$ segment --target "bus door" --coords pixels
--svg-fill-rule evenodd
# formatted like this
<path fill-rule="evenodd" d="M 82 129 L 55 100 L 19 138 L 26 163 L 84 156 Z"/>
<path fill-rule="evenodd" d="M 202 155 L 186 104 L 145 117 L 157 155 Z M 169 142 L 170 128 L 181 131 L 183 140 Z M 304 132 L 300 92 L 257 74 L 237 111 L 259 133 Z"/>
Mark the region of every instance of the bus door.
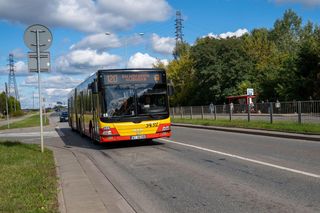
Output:
<path fill-rule="evenodd" d="M 98 127 L 97 110 L 97 103 L 96 98 L 97 100 L 97 94 L 94 94 L 91 89 L 90 91 L 91 95 L 91 101 L 90 99 L 91 103 L 92 117 L 92 127 L 91 129 L 92 133 L 92 137 L 95 139 L 98 134 Z"/>
<path fill-rule="evenodd" d="M 74 119 L 75 125 L 77 130 L 79 130 L 78 121 L 79 105 L 79 99 L 77 89 L 75 89 L 74 100 L 73 99 L 74 103 L 74 113 L 75 117 Z"/>
<path fill-rule="evenodd" d="M 84 104 L 83 95 L 83 91 L 81 91 L 79 96 L 80 100 L 80 109 L 79 113 L 80 117 L 79 115 L 80 121 L 80 129 L 81 133 L 84 133 L 84 128 L 85 130 L 84 125 Z"/>

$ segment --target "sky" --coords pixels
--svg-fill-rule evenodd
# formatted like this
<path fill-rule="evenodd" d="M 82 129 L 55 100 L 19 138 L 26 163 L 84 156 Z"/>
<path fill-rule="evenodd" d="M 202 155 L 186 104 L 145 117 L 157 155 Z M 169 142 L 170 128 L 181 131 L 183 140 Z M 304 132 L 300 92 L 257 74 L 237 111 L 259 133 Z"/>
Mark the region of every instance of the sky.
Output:
<path fill-rule="evenodd" d="M 53 36 L 52 46 L 47 50 L 50 51 L 51 71 L 41 73 L 42 91 L 46 106 L 54 106 L 58 100 L 66 104 L 68 92 L 73 88 L 98 69 L 151 67 L 158 60 L 167 63 L 172 59 L 172 53 L 175 43 L 175 17 L 176 11 L 181 11 L 183 20 L 183 39 L 192 45 L 196 39 L 206 36 L 225 38 L 229 36 L 241 36 L 245 33 L 249 33 L 256 28 L 272 28 L 275 20 L 281 18 L 285 10 L 292 9 L 302 18 L 304 24 L 309 20 L 316 24 L 320 22 L 320 0 L 169 0 L 29 0 L 25 1 L 17 0 L 0 0 L 0 91 L 4 91 L 5 82 L 8 82 L 8 58 L 10 53 L 14 54 L 16 79 L 22 108 L 38 108 L 38 74 L 28 72 L 28 62 L 27 55 L 30 51 L 24 43 L 23 36 L 27 27 L 33 24 L 42 24 L 49 28 Z"/>

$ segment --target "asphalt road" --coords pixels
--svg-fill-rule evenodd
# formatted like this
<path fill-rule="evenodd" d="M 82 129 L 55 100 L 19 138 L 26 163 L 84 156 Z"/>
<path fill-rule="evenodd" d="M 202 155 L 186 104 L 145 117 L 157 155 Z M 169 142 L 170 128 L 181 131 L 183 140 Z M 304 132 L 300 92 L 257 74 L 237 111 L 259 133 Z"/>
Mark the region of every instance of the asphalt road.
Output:
<path fill-rule="evenodd" d="M 86 155 L 114 186 L 136 212 L 320 212 L 320 143 L 316 142 L 232 133 L 176 127 L 173 128 L 173 136 L 168 140 L 156 140 L 152 143 L 137 142 L 103 145 L 94 145 L 86 138 L 82 138 L 76 133 L 71 131 L 66 123 L 59 123 L 60 129 L 65 136 L 63 140 L 68 148 Z"/>
<path fill-rule="evenodd" d="M 92 144 L 88 138 L 82 138 L 76 133 L 71 131 L 66 123 L 57 122 L 58 128 L 57 133 L 54 137 L 46 139 L 47 145 L 58 146 L 55 138 L 60 136 L 63 141 L 60 147 L 72 151 L 82 166 L 89 163 L 103 174 L 106 181 L 111 182 L 113 186 L 135 212 L 292 212 L 320 212 L 320 142 L 298 140 L 206 130 L 177 127 L 173 127 L 173 136 L 169 139 L 161 140 L 155 140 L 151 143 L 143 142 L 130 142 L 113 144 L 97 145 Z M 109 200 L 108 196 L 104 196 L 100 178 L 96 180 L 93 173 L 86 172 L 102 199 Z M 54 117 L 55 123 L 58 118 Z"/>

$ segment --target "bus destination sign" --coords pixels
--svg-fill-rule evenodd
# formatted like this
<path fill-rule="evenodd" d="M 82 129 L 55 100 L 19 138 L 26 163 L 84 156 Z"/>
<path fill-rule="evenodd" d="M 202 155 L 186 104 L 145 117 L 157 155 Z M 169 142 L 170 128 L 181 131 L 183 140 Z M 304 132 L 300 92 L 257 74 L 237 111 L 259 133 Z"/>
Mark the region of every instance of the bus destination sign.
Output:
<path fill-rule="evenodd" d="M 163 83 L 163 79 L 165 79 L 162 73 L 158 72 L 153 72 L 151 73 L 148 72 L 144 73 L 109 73 L 105 75 L 105 82 L 108 84 L 113 84 L 132 83 Z"/>

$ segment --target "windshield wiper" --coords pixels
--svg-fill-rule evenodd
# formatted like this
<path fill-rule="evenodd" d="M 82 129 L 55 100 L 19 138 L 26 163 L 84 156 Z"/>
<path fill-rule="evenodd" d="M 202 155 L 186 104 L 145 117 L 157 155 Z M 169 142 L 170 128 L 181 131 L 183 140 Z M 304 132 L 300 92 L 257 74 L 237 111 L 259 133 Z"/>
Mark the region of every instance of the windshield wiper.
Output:
<path fill-rule="evenodd" d="M 149 116 L 150 117 L 155 119 L 156 117 L 156 116 L 152 114 L 148 114 Z"/>

